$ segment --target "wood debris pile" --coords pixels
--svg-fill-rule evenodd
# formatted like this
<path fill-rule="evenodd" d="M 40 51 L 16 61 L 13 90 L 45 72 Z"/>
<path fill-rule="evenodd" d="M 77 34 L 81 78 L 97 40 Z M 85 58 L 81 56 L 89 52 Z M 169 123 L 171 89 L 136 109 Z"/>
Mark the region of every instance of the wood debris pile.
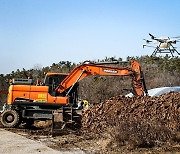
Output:
<path fill-rule="evenodd" d="M 150 96 L 128 98 L 130 97 L 120 96 L 114 97 L 106 101 L 105 103 L 96 105 L 90 108 L 84 113 L 82 125 L 84 129 L 92 132 L 101 133 L 111 131 L 121 131 L 121 134 L 129 131 L 129 136 L 132 136 L 132 132 L 139 130 L 138 134 L 139 133 L 143 133 L 144 130 L 144 137 L 151 133 L 156 137 L 160 134 L 157 132 L 163 132 L 160 130 L 167 130 L 171 132 L 176 133 L 180 131 L 180 93 L 176 93 L 172 92 L 172 93 L 165 94 L 158 97 L 148 97 Z M 162 131 L 167 135 L 166 131 Z M 165 135 L 161 134 L 162 138 Z M 111 128 L 117 128 L 115 130 Z M 149 137 L 152 138 L 152 135 Z"/>

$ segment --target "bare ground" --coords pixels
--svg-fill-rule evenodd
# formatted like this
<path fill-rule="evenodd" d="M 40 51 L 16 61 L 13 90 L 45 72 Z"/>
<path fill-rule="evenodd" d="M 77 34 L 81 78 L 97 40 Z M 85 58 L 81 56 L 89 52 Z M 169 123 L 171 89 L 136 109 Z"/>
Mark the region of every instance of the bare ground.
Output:
<path fill-rule="evenodd" d="M 67 129 L 68 133 L 59 134 L 59 136 L 57 136 L 53 137 L 51 133 L 50 128 L 34 127 L 30 129 L 26 129 L 21 127 L 19 128 L 3 129 L 1 128 L 0 132 L 1 136 L 3 133 L 3 138 L 9 138 L 11 143 L 14 144 L 17 142 L 17 139 L 12 136 L 14 135 L 8 135 L 4 134 L 4 130 L 15 133 L 28 139 L 35 141 L 39 146 L 40 147 L 36 148 L 36 146 L 32 147 L 37 149 L 31 150 L 32 151 L 39 153 L 43 150 L 45 150 L 41 152 L 48 153 L 49 148 L 46 151 L 46 148 L 41 148 L 41 144 L 46 145 L 44 146 L 50 148 L 50 150 L 54 149 L 56 151 L 52 151 L 52 153 L 54 152 L 59 153 L 57 152 L 64 153 L 101 153 L 99 154 L 106 153 L 111 153 L 115 154 L 122 153 L 172 153 L 180 153 L 180 144 L 178 143 L 168 143 L 164 145 L 158 147 L 148 148 L 133 148 L 130 146 L 124 146 L 120 147 L 115 144 L 114 144 L 113 140 L 108 138 L 106 133 L 103 137 L 101 134 L 101 138 L 98 134 L 96 135 L 91 133 L 80 131 L 72 131 L 68 130 Z M 19 146 L 12 151 L 18 154 L 20 150 L 24 152 L 24 147 Z M 9 149 L 9 145 L 7 146 L 6 139 L 5 142 L 0 143 L 1 147 L 3 145 L 8 147 Z M 29 149 L 31 149 L 31 142 L 28 142 L 26 148 L 28 145 Z M 0 147 L 0 151 L 1 153 L 2 148 L 1 148 Z M 27 151 L 27 153 L 32 153 L 29 151 Z"/>

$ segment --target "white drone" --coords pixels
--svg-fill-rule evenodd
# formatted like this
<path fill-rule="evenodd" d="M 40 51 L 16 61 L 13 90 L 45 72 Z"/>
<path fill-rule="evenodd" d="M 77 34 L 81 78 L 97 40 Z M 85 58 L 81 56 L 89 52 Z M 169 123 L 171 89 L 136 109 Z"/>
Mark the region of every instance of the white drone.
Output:
<path fill-rule="evenodd" d="M 173 44 L 175 44 L 180 41 L 180 36 L 174 37 L 165 37 L 157 38 L 151 34 L 149 32 L 149 36 L 150 36 L 152 40 L 143 39 L 146 41 L 146 44 L 156 44 L 156 48 L 155 46 L 145 45 L 143 45 L 143 49 L 145 47 L 151 47 L 155 48 L 155 49 L 152 54 L 154 56 L 158 53 L 170 53 L 172 56 L 173 58 L 174 56 L 173 54 L 176 52 L 179 56 L 180 54 L 176 49 L 178 47 L 174 47 Z"/>

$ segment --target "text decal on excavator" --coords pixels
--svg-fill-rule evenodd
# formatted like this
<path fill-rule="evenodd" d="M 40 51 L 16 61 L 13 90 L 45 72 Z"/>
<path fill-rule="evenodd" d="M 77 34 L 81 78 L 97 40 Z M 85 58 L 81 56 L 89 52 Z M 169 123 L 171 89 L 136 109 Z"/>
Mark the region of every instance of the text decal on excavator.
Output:
<path fill-rule="evenodd" d="M 117 74 L 119 72 L 117 70 L 107 69 L 103 69 L 104 72 L 108 73 L 112 73 Z"/>
<path fill-rule="evenodd" d="M 46 94 L 38 94 L 38 99 L 36 99 L 36 102 L 46 102 L 47 101 L 47 97 Z"/>

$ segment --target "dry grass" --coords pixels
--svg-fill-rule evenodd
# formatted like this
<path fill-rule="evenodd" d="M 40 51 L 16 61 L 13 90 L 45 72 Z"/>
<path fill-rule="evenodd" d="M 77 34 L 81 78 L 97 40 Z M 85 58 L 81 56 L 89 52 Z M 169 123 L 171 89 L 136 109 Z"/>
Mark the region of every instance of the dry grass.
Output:
<path fill-rule="evenodd" d="M 142 121 L 132 122 L 124 121 L 122 122 L 121 122 L 111 129 L 109 131 L 113 139 L 118 146 L 128 146 L 132 148 L 151 148 L 155 146 L 160 146 L 164 144 L 167 144 L 167 142 L 172 142 L 175 136 L 175 133 L 174 133 L 170 130 L 158 122 L 152 122 Z"/>

